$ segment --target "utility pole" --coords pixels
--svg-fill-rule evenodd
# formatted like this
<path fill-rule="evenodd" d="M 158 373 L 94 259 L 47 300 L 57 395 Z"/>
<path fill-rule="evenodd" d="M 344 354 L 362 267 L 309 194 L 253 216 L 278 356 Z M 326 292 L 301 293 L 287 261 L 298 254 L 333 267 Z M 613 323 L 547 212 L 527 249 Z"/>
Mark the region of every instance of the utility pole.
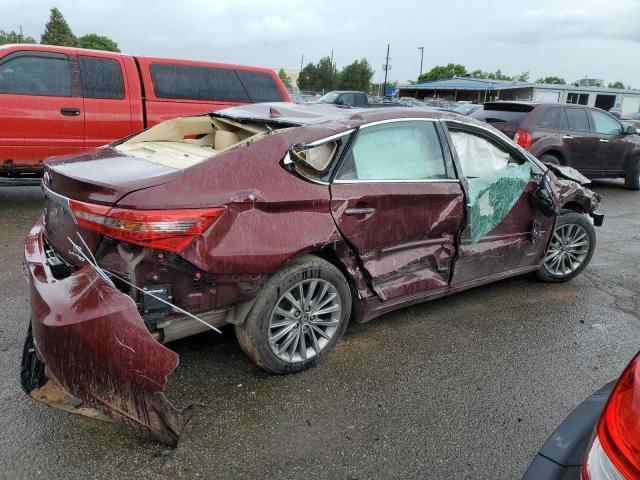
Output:
<path fill-rule="evenodd" d="M 300 72 L 303 70 L 304 57 L 304 54 L 303 53 L 301 57 Z"/>
<path fill-rule="evenodd" d="M 391 66 L 389 65 L 390 55 L 389 57 L 390 49 L 390 44 L 388 44 L 387 47 L 386 55 L 385 59 L 385 63 L 383 67 L 384 73 L 384 81 L 383 86 L 382 93 L 383 97 L 385 94 L 387 82 L 388 71 L 389 71 Z"/>
<path fill-rule="evenodd" d="M 419 78 L 422 74 L 423 68 L 423 60 L 424 46 L 420 46 L 416 48 L 421 51 L 420 52 L 420 71 Z"/>
<path fill-rule="evenodd" d="M 331 65 L 331 88 L 333 89 L 335 88 L 334 81 L 334 62 L 333 57 L 334 59 L 333 48 L 331 51 L 331 61 L 330 59 Z"/>

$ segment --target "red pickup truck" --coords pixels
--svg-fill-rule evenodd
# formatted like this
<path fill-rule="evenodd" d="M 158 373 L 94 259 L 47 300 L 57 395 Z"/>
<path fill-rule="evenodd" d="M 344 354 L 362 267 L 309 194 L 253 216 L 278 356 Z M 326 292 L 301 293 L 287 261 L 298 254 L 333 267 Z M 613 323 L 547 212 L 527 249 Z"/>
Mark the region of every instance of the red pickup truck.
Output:
<path fill-rule="evenodd" d="M 42 159 L 50 156 L 75 153 L 106 144 L 170 118 L 216 110 L 241 104 L 276 101 L 291 101 L 279 77 L 270 69 L 206 62 L 131 56 L 118 53 L 42 45 L 1 45 L 0 50 L 0 176 L 42 172 Z"/>

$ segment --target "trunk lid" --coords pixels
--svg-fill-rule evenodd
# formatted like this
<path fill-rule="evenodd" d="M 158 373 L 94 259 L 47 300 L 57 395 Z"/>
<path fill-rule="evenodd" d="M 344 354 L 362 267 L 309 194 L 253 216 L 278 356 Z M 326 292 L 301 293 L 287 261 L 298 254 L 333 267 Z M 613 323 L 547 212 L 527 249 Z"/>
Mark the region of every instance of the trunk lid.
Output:
<path fill-rule="evenodd" d="M 173 181 L 181 174 L 180 170 L 158 164 L 145 160 L 123 155 L 108 146 L 87 154 L 67 157 L 57 157 L 45 161 L 45 172 L 43 180 L 44 192 L 44 230 L 47 241 L 64 260 L 75 266 L 83 265 L 82 259 L 73 253 L 72 241 L 81 245 L 80 234 L 91 250 L 95 251 L 102 236 L 79 226 L 68 204 L 68 199 L 109 206 L 114 206 L 125 194 Z"/>

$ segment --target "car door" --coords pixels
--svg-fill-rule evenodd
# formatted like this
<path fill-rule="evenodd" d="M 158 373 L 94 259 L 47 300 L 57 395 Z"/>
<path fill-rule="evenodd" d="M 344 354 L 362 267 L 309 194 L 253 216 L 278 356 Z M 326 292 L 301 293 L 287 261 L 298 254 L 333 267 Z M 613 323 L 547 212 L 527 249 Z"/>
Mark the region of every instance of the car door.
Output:
<path fill-rule="evenodd" d="M 446 289 L 449 283 L 451 267 L 455 252 L 455 241 L 463 220 L 463 193 L 459 182 L 454 176 L 450 161 L 441 143 L 443 130 L 438 121 L 423 119 L 411 120 L 403 119 L 374 123 L 360 127 L 352 144 L 345 154 L 331 185 L 331 210 L 339 230 L 358 255 L 360 262 L 370 279 L 373 288 L 382 301 L 414 294 L 419 296 Z"/>
<path fill-rule="evenodd" d="M 459 171 L 466 184 L 467 202 L 466 223 L 459 240 L 458 253 L 453 269 L 452 287 L 463 287 L 468 284 L 497 279 L 507 275 L 530 270 L 539 264 L 552 231 L 554 219 L 538 213 L 530 200 L 531 195 L 538 188 L 542 170 L 503 138 L 486 129 L 456 122 L 447 122 L 450 137 Z"/>
<path fill-rule="evenodd" d="M 73 153 L 81 151 L 84 145 L 84 115 L 82 109 L 82 101 L 77 83 L 77 71 L 75 58 L 65 54 L 39 51 L 20 50 L 9 54 L 0 60 L 0 168 L 19 170 L 38 169 L 42 160 L 49 156 Z"/>
<path fill-rule="evenodd" d="M 79 54 L 79 59 L 85 120 L 85 147 L 92 148 L 109 143 L 132 133 L 132 118 L 130 101 L 120 58 L 114 58 L 98 52 L 89 54 Z"/>
<path fill-rule="evenodd" d="M 336 103 L 337 105 L 346 106 L 355 106 L 355 95 L 352 93 L 346 93 L 341 95 Z"/>
<path fill-rule="evenodd" d="M 620 122 L 612 116 L 604 112 L 592 109 L 588 113 L 590 113 L 593 132 L 598 139 L 598 145 L 597 149 L 596 160 L 593 165 L 592 175 L 613 176 L 619 176 L 624 173 L 628 154 L 633 145 L 625 139 L 624 128 Z"/>
<path fill-rule="evenodd" d="M 581 172 L 588 175 L 593 171 L 596 160 L 598 145 L 598 139 L 597 135 L 591 132 L 589 117 L 585 107 L 577 106 L 575 107 L 564 107 L 567 123 L 567 130 L 562 132 L 562 138 L 564 149 L 568 154 L 566 161 L 567 165 L 576 168 Z"/>

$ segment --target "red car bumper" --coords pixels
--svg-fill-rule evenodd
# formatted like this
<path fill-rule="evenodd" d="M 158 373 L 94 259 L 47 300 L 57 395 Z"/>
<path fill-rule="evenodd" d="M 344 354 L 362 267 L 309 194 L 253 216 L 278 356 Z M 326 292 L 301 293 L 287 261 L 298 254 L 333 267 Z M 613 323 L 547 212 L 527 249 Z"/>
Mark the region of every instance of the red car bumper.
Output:
<path fill-rule="evenodd" d="M 167 377 L 178 366 L 178 355 L 157 342 L 149 333 L 132 299 L 109 285 L 88 265 L 61 279 L 56 279 L 47 263 L 41 221 L 34 227 L 27 238 L 25 246 L 25 272 L 30 285 L 31 309 L 31 330 L 26 342 L 22 365 L 22 385 L 29 395 L 42 402 L 76 413 L 100 419 L 125 422 L 150 433 L 153 438 L 174 446 L 187 420 L 186 412 L 177 410 L 162 393 Z"/>

